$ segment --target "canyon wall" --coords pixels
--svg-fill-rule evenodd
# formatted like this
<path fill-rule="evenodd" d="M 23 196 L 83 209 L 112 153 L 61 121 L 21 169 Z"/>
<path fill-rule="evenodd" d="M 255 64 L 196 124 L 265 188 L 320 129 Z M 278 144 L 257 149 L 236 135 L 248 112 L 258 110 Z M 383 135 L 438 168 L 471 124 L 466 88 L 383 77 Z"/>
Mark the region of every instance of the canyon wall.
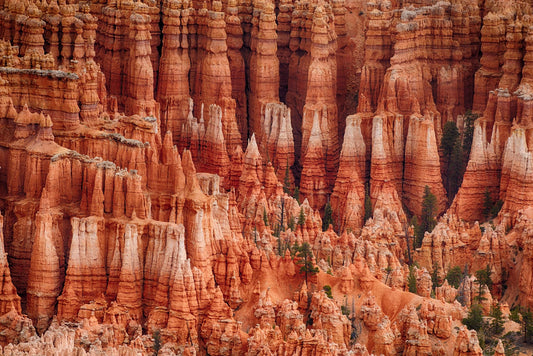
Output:
<path fill-rule="evenodd" d="M 451 268 L 465 265 L 471 273 L 490 266 L 493 287 L 483 289 L 485 314 L 495 301 L 533 307 L 531 235 L 533 220 L 533 102 L 531 6 L 524 2 L 463 1 L 262 0 L 69 1 L 0 1 L 0 255 L 1 259 L 0 342 L 5 355 L 35 354 L 39 350 L 62 354 L 259 354 L 332 355 L 405 354 L 482 355 L 476 334 L 460 323 L 475 300 L 476 277 L 464 277 L 459 290 L 442 281 Z M 457 126 L 460 149 L 458 193 L 451 192 L 451 158 L 442 147 L 448 122 Z M 429 189 L 435 198 L 431 217 L 437 219 L 435 228 L 423 234 L 413 247 L 414 218 L 423 219 L 429 207 L 424 195 Z M 410 293 L 409 278 L 417 279 L 416 293 Z M 419 267 L 407 267 L 414 259 Z"/>

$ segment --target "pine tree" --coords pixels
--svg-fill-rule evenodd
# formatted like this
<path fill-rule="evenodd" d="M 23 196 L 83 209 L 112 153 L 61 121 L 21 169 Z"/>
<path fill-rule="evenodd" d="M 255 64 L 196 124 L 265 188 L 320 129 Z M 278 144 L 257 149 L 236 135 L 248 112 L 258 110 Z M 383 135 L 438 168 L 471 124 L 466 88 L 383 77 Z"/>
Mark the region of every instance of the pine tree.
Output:
<path fill-rule="evenodd" d="M 322 230 L 325 232 L 333 222 L 332 217 L 332 209 L 330 204 L 329 201 L 328 202 L 325 207 L 324 217 L 322 226 Z"/>
<path fill-rule="evenodd" d="M 296 256 L 300 249 L 300 246 L 297 241 L 289 248 L 291 254 L 291 258 L 294 258 Z"/>
<path fill-rule="evenodd" d="M 499 304 L 496 305 L 491 308 L 490 316 L 493 318 L 490 324 L 489 329 L 491 336 L 496 336 L 498 337 L 503 333 L 504 329 L 504 325 L 503 314 L 502 312 Z"/>
<path fill-rule="evenodd" d="M 295 187 L 293 196 L 296 201 L 297 201 L 299 205 L 300 203 L 300 192 L 299 187 Z"/>
<path fill-rule="evenodd" d="M 504 202 L 501 200 L 497 200 L 492 207 L 490 211 L 490 217 L 494 218 L 495 217 L 497 216 L 503 206 Z"/>
<path fill-rule="evenodd" d="M 463 162 L 464 156 L 462 146 L 460 140 L 456 138 L 456 141 L 454 145 L 449 159 L 448 166 L 448 197 L 450 201 L 454 198 L 461 184 L 464 163 Z"/>
<path fill-rule="evenodd" d="M 423 227 L 427 227 L 426 231 L 431 232 L 436 223 L 435 218 L 434 220 L 437 202 L 436 197 L 432 193 L 429 186 L 426 185 L 424 189 L 423 201 L 422 206 L 422 211 L 421 218 Z"/>
<path fill-rule="evenodd" d="M 447 180 L 447 185 L 446 185 L 448 200 L 451 202 L 459 189 L 464 171 L 464 164 L 465 158 L 464 149 L 456 123 L 450 121 L 445 123 L 440 147 L 442 149 L 446 164 Z"/>
<path fill-rule="evenodd" d="M 482 287 L 485 286 L 490 289 L 492 286 L 492 281 L 491 277 L 492 271 L 489 265 L 487 264 L 486 268 L 481 270 L 476 271 L 475 274 L 479 288 L 477 298 L 480 302 L 482 298 Z"/>
<path fill-rule="evenodd" d="M 288 222 L 287 226 L 291 231 L 295 231 L 296 223 L 296 218 L 294 216 L 290 216 Z"/>
<path fill-rule="evenodd" d="M 487 264 L 485 269 L 479 270 L 475 272 L 475 275 L 478 281 L 481 285 L 485 285 L 489 288 L 493 287 L 492 286 L 492 278 L 491 280 L 492 271 L 489 265 Z"/>
<path fill-rule="evenodd" d="M 446 276 L 446 280 L 448 281 L 449 285 L 454 287 L 455 288 L 459 288 L 460 283 L 462 278 L 462 272 L 460 267 L 458 266 L 453 266 L 448 272 Z"/>
<path fill-rule="evenodd" d="M 296 255 L 299 259 L 295 262 L 300 266 L 300 272 L 304 273 L 305 277 L 306 285 L 308 281 L 308 275 L 313 275 L 318 273 L 319 269 L 313 265 L 312 258 L 313 260 L 313 254 L 310 246 L 308 242 L 304 242 L 298 249 L 298 251 Z"/>
<path fill-rule="evenodd" d="M 424 191 L 420 227 L 420 233 L 418 234 L 418 238 L 416 242 L 416 247 L 419 248 L 422 244 L 423 235 L 426 231 L 431 232 L 436 225 L 435 214 L 437 202 L 435 195 L 432 194 L 430 188 L 426 184 Z"/>
<path fill-rule="evenodd" d="M 444 124 L 443 133 L 440 146 L 443 151 L 445 157 L 450 157 L 452 153 L 455 144 L 459 137 L 459 132 L 455 122 L 449 121 Z"/>
<path fill-rule="evenodd" d="M 303 209 L 301 206 L 299 216 L 298 215 L 298 220 L 297 224 L 303 227 L 304 223 L 305 225 L 306 217 Z"/>
<path fill-rule="evenodd" d="M 467 317 L 462 320 L 463 324 L 466 325 L 469 330 L 474 330 L 478 331 L 482 328 L 483 324 L 482 309 L 480 305 L 477 304 L 473 304 L 469 312 Z"/>
<path fill-rule="evenodd" d="M 284 221 L 285 215 L 285 200 L 283 197 L 281 200 L 281 209 L 279 223 L 278 227 L 280 231 L 285 231 Z"/>
<path fill-rule="evenodd" d="M 509 319 L 517 323 L 520 323 L 520 307 L 516 306 L 515 305 L 510 311 Z"/>
<path fill-rule="evenodd" d="M 527 309 L 522 311 L 522 325 L 524 336 L 524 342 L 528 343 L 532 343 L 533 341 L 533 315 L 530 309 L 529 308 Z"/>
<path fill-rule="evenodd" d="M 463 143 L 463 151 L 467 159 L 470 153 L 473 140 L 474 127 L 474 123 L 478 116 L 477 114 L 472 114 L 471 111 L 466 111 L 464 119 L 464 127 L 463 136 L 464 134 Z"/>

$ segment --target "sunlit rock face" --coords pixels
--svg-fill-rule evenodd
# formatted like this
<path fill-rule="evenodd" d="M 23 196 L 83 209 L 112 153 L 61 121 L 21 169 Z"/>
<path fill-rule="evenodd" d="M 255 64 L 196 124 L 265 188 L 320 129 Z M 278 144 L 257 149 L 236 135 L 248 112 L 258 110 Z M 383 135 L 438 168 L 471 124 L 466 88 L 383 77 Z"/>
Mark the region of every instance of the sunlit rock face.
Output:
<path fill-rule="evenodd" d="M 461 324 L 469 309 L 481 297 L 482 312 L 488 315 L 492 304 L 533 307 L 533 254 L 530 241 L 533 234 L 533 29 L 531 5 L 519 0 L 505 1 L 259 0 L 27 1 L 0 0 L 0 344 L 5 355 L 59 354 L 214 355 L 263 354 L 312 355 L 482 355 L 478 335 Z M 457 194 L 450 193 L 450 158 L 441 145 L 446 122 L 457 124 L 460 150 Z M 437 226 L 421 235 L 414 224 L 423 222 L 429 206 Z M 481 286 L 474 273 L 488 267 L 492 286 Z M 461 267 L 461 279 L 456 286 L 444 278 L 453 267 Z M 436 199 L 430 205 L 423 195 L 428 188 Z M 501 341 L 494 350 L 499 355 L 506 353 Z"/>

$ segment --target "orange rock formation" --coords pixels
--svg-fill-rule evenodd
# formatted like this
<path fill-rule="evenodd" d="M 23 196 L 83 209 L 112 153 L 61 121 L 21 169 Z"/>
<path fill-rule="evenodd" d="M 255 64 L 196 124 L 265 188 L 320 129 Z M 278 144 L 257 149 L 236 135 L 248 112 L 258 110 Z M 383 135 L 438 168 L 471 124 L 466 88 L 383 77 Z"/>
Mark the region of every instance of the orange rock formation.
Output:
<path fill-rule="evenodd" d="M 0 0 L 0 255 L 1 262 L 0 343 L 4 354 L 153 354 L 160 347 L 159 354 L 424 355 L 482 355 L 477 334 L 460 324 L 473 303 L 479 302 L 487 315 L 495 302 L 532 308 L 533 144 L 532 5 L 524 1 L 346 0 L 294 1 L 253 0 L 40 1 Z M 456 122 L 463 151 L 459 192 L 451 199 L 446 192 L 448 160 L 441 145 L 445 123 Z M 425 185 L 436 195 L 436 227 L 421 236 L 408 219 L 423 215 Z M 457 265 L 468 274 L 455 289 L 444 278 Z M 488 266 L 493 284 L 482 286 L 474 273 Z M 495 350 L 498 355 L 506 353 L 500 341 Z M 415 278 L 416 294 L 406 292 Z M 419 267 L 407 268 L 411 258 Z"/>

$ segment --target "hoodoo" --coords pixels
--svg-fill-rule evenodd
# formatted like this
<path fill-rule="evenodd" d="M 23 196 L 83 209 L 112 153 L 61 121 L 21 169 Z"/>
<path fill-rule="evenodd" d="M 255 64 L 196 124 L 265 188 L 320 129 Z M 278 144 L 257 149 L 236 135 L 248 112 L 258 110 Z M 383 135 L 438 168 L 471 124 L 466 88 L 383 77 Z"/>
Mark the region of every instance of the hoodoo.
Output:
<path fill-rule="evenodd" d="M 533 299 L 533 8 L 531 1 L 447 0 L 97 0 L 0 0 L 0 355 L 434 355 L 465 356 L 530 354 Z"/>

